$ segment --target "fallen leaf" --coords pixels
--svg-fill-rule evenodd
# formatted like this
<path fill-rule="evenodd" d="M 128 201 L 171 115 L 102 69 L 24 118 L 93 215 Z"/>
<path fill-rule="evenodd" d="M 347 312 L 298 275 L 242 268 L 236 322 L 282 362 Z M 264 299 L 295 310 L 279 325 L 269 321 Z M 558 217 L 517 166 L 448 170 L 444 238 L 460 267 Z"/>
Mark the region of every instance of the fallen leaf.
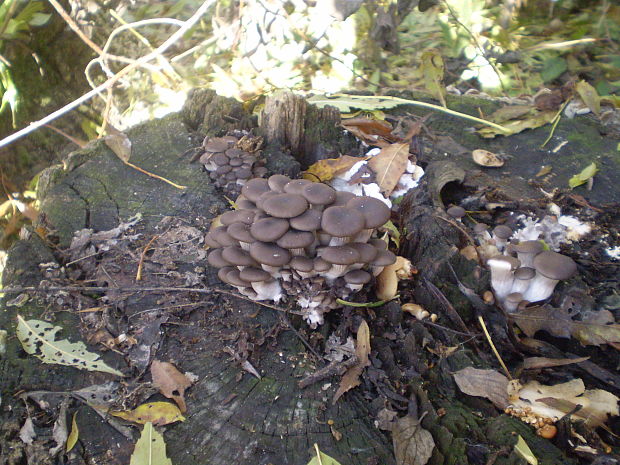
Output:
<path fill-rule="evenodd" d="M 506 132 L 490 126 L 486 126 L 477 130 L 477 132 L 481 137 L 488 138 L 492 138 L 498 135 L 502 135 L 506 136 L 516 134 L 528 129 L 532 129 L 540 127 L 551 122 L 556 117 L 556 112 L 552 111 L 539 111 L 529 115 L 526 119 L 522 119 L 507 121 L 501 125 L 506 129 Z"/>
<path fill-rule="evenodd" d="M 382 147 L 394 142 L 398 142 L 400 139 L 396 136 L 392 134 L 392 125 L 386 121 L 385 121 L 361 117 L 344 120 L 342 122 L 342 127 L 350 132 L 355 136 L 368 144 Z"/>
<path fill-rule="evenodd" d="M 371 169 L 375 172 L 377 184 L 381 187 L 381 192 L 386 196 L 389 196 L 396 186 L 401 176 L 406 170 L 409 154 L 409 144 L 400 144 L 392 144 L 382 149 L 380 153 L 370 159 L 368 163 Z"/>
<path fill-rule="evenodd" d="M 428 49 L 421 54 L 421 69 L 425 88 L 434 96 L 439 100 L 442 106 L 447 107 L 445 98 L 446 92 L 445 86 L 443 85 L 444 71 L 444 63 L 442 58 L 436 49 Z"/>
<path fill-rule="evenodd" d="M 334 396 L 331 404 L 335 404 L 340 397 L 346 392 L 360 384 L 360 377 L 365 367 L 369 365 L 370 343 L 370 335 L 369 328 L 366 322 L 362 320 L 357 332 L 356 346 L 355 349 L 358 362 L 346 371 L 341 380 L 339 387 Z"/>
<path fill-rule="evenodd" d="M 461 391 L 468 395 L 486 398 L 492 402 L 496 407 L 503 410 L 509 405 L 508 392 L 508 386 L 509 380 L 502 374 L 494 370 L 486 369 L 486 370 L 467 367 L 452 374 L 456 383 Z"/>
<path fill-rule="evenodd" d="M 564 309 L 547 306 L 540 306 L 527 308 L 510 316 L 528 337 L 533 337 L 537 331 L 544 330 L 557 337 L 566 338 L 574 337 L 583 345 L 592 345 L 599 346 L 605 344 L 620 342 L 620 325 L 614 323 L 615 320 L 612 313 L 606 310 L 594 311 L 581 316 L 581 321 L 573 320 L 570 314 Z"/>
<path fill-rule="evenodd" d="M 532 357 L 524 359 L 523 364 L 523 369 L 536 369 L 553 367 L 566 365 L 575 363 L 579 363 L 587 360 L 591 357 L 566 358 L 556 359 L 542 357 Z"/>
<path fill-rule="evenodd" d="M 349 113 L 354 109 L 359 109 L 373 111 L 383 109 L 390 109 L 402 104 L 403 103 L 387 98 L 379 98 L 365 99 L 364 96 L 355 96 L 344 94 L 333 94 L 329 96 L 323 95 L 316 95 L 307 99 L 308 102 L 315 105 L 320 108 L 327 106 L 332 106 L 338 108 L 339 111 L 343 113 Z"/>
<path fill-rule="evenodd" d="M 54 456 L 60 452 L 65 446 L 68 440 L 67 419 L 67 410 L 69 402 L 69 398 L 65 398 L 61 403 L 58 415 L 53 427 L 52 434 L 53 438 L 57 445 L 50 449 L 50 455 Z"/>
<path fill-rule="evenodd" d="M 76 419 L 77 412 L 75 412 L 72 417 L 71 431 L 70 432 L 66 442 L 66 451 L 67 453 L 71 451 L 77 442 L 79 435 L 79 431 Z"/>
<path fill-rule="evenodd" d="M 537 459 L 523 438 L 519 434 L 517 442 L 514 447 L 515 452 L 526 461 L 531 465 L 538 465 L 538 461 Z"/>
<path fill-rule="evenodd" d="M 24 350 L 29 354 L 35 356 L 45 363 L 70 366 L 91 371 L 100 371 L 120 376 L 124 376 L 121 372 L 110 367 L 104 362 L 100 360 L 99 354 L 88 352 L 84 343 L 80 341 L 73 343 L 65 339 L 56 341 L 56 335 L 62 328 L 40 320 L 24 320 L 21 316 L 17 315 L 18 322 L 16 332 Z"/>
<path fill-rule="evenodd" d="M 609 415 L 617 416 L 619 412 L 618 405 L 619 398 L 608 392 L 600 389 L 586 390 L 583 381 L 579 379 L 574 379 L 565 383 L 554 385 L 545 385 L 533 380 L 524 385 L 519 392 L 518 397 L 512 404 L 512 408 L 523 409 L 529 409 L 535 416 L 556 420 L 573 411 L 578 405 L 582 407 L 572 415 L 572 420 L 584 420 L 589 427 L 597 427 L 607 421 Z"/>
<path fill-rule="evenodd" d="M 477 149 L 472 152 L 472 158 L 475 163 L 481 166 L 488 167 L 500 167 L 504 165 L 504 161 L 494 153 L 486 150 L 481 149 Z"/>
<path fill-rule="evenodd" d="M 358 162 L 367 160 L 370 157 L 355 157 L 344 155 L 337 158 L 320 160 L 312 165 L 305 171 L 303 173 L 303 178 L 316 182 L 323 182 L 328 181 L 338 175 L 347 171 Z"/>
<path fill-rule="evenodd" d="M 22 427 L 19 432 L 19 436 L 22 441 L 26 444 L 31 444 L 36 436 L 36 434 L 32 420 L 29 416 L 25 421 Z"/>
<path fill-rule="evenodd" d="M 126 134 L 108 125 L 108 130 L 109 134 L 104 137 L 104 142 L 123 162 L 127 163 L 130 159 L 132 146 L 131 142 Z"/>
<path fill-rule="evenodd" d="M 490 118 L 495 122 L 500 124 L 511 120 L 516 120 L 525 116 L 533 112 L 534 111 L 534 107 L 527 105 L 508 105 L 500 108 L 490 115 Z"/>
<path fill-rule="evenodd" d="M 166 397 L 174 400 L 182 413 L 186 413 L 186 405 L 184 397 L 185 390 L 191 386 L 192 382 L 171 363 L 154 360 L 151 365 L 151 374 L 154 388 L 156 388 Z"/>
<path fill-rule="evenodd" d="M 395 456 L 397 465 L 425 465 L 429 460 L 432 455 L 435 444 L 431 433 L 423 428 L 419 421 L 408 415 L 401 418 L 395 422 L 392 431 L 392 436 Z"/>
<path fill-rule="evenodd" d="M 130 465 L 172 465 L 172 461 L 166 456 L 166 445 L 162 436 L 155 430 L 150 422 L 147 422 L 144 427 L 130 459 Z"/>
<path fill-rule="evenodd" d="M 157 426 L 161 426 L 179 421 L 184 421 L 185 419 L 176 405 L 166 402 L 153 402 L 140 405 L 131 411 L 110 411 L 111 416 L 112 415 L 134 423 L 143 424 L 150 422 Z"/>
<path fill-rule="evenodd" d="M 313 444 L 316 452 L 316 455 L 309 461 L 307 465 L 342 465 L 338 461 L 320 451 L 317 444 Z"/>
<path fill-rule="evenodd" d="M 600 98 L 595 88 L 588 83 L 586 81 L 582 80 L 575 85 L 575 89 L 579 96 L 587 107 L 595 114 L 598 116 L 600 112 L 601 105 Z"/>
<path fill-rule="evenodd" d="M 598 169 L 596 163 L 591 163 L 579 173 L 571 177 L 569 181 L 569 187 L 574 188 L 584 184 L 598 172 Z"/>

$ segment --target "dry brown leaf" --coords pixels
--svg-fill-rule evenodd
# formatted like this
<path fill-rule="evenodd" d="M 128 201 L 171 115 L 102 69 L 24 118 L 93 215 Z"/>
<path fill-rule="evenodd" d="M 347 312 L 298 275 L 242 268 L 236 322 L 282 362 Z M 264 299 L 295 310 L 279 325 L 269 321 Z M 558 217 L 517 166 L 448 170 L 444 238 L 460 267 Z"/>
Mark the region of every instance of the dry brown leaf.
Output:
<path fill-rule="evenodd" d="M 472 396 L 483 397 L 491 401 L 497 408 L 504 409 L 509 405 L 508 394 L 508 386 L 509 380 L 502 374 L 493 370 L 484 370 L 471 367 L 467 367 L 453 374 L 454 379 L 460 390 L 464 393 Z"/>
<path fill-rule="evenodd" d="M 486 150 L 481 149 L 477 149 L 472 152 L 472 158 L 475 163 L 481 166 L 488 167 L 500 167 L 504 165 L 504 161 L 494 153 Z"/>
<path fill-rule="evenodd" d="M 391 132 L 392 128 L 391 124 L 385 121 L 362 117 L 343 120 L 342 127 L 352 133 L 352 134 L 368 144 L 381 147 L 387 146 L 391 143 L 400 141 L 400 139 Z"/>
<path fill-rule="evenodd" d="M 425 465 L 429 460 L 432 454 L 435 444 L 431 433 L 423 428 L 418 421 L 411 416 L 405 416 L 396 421 L 393 427 L 392 432 L 394 451 L 397 465 Z"/>
<path fill-rule="evenodd" d="M 594 311 L 582 316 L 582 321 L 577 321 L 572 319 L 570 314 L 565 309 L 546 306 L 540 306 L 525 309 L 510 316 L 528 337 L 533 337 L 537 331 L 544 330 L 557 337 L 568 338 L 573 337 L 578 340 L 584 345 L 592 345 L 599 346 L 603 344 L 616 343 L 620 342 L 620 325 L 615 323 L 614 315 L 607 310 Z"/>
<path fill-rule="evenodd" d="M 349 170 L 354 164 L 368 159 L 368 157 L 355 157 L 344 155 L 338 158 L 321 160 L 310 166 L 307 170 L 303 172 L 303 178 L 316 182 L 323 182 L 331 180 L 334 177 Z"/>
<path fill-rule="evenodd" d="M 156 388 L 166 397 L 174 400 L 182 413 L 186 413 L 186 405 L 184 397 L 185 390 L 191 386 L 192 382 L 171 363 L 154 360 L 151 365 L 152 384 Z"/>
<path fill-rule="evenodd" d="M 523 369 L 536 369 L 553 367 L 566 365 L 574 363 L 579 363 L 587 360 L 591 357 L 565 358 L 555 359 L 543 357 L 532 357 L 524 359 L 523 364 Z"/>
<path fill-rule="evenodd" d="M 356 355 L 358 359 L 357 364 L 347 370 L 347 372 L 343 375 L 339 387 L 332 400 L 332 404 L 335 404 L 340 397 L 346 392 L 360 384 L 360 377 L 365 367 L 369 365 L 370 343 L 370 332 L 367 323 L 363 320 L 359 327 L 357 332 L 356 349 Z"/>
<path fill-rule="evenodd" d="M 381 187 L 381 192 L 386 196 L 389 196 L 397 185 L 398 181 L 406 169 L 409 156 L 409 144 L 396 143 L 382 149 L 380 153 L 370 159 L 368 163 L 371 169 L 375 172 L 377 184 Z"/>
<path fill-rule="evenodd" d="M 104 137 L 104 142 L 123 162 L 127 163 L 130 159 L 132 146 L 131 142 L 126 134 L 108 125 L 108 132 L 109 134 Z"/>

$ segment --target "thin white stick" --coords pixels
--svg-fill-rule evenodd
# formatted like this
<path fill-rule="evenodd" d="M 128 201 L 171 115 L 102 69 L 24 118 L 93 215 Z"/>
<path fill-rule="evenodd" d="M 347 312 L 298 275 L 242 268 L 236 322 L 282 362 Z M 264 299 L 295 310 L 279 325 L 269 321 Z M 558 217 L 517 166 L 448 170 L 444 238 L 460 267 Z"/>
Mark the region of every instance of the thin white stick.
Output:
<path fill-rule="evenodd" d="M 47 124 L 102 92 L 112 85 L 123 76 L 133 69 L 140 66 L 161 54 L 169 48 L 187 32 L 206 12 L 217 0 L 206 0 L 184 24 L 183 27 L 180 28 L 155 50 L 122 69 L 115 75 L 102 84 L 93 89 L 72 102 L 57 110 L 40 120 L 32 123 L 26 127 L 8 136 L 0 141 L 0 148 L 6 146 L 22 137 Z"/>

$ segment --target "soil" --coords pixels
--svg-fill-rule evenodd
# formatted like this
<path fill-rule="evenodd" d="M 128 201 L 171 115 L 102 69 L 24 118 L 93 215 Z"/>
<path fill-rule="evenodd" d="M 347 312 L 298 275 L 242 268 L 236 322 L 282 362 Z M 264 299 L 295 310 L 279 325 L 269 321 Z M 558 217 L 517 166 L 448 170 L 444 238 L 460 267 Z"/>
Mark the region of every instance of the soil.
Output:
<path fill-rule="evenodd" d="M 185 394 L 187 419 L 161 428 L 172 463 L 305 465 L 313 455 L 313 443 L 344 465 L 395 464 L 392 436 L 380 420 L 386 411 L 418 419 L 436 443 L 429 464 L 524 464 L 513 448 L 520 434 L 543 465 L 590 463 L 597 457 L 572 452 L 566 421 L 553 441 L 538 437 L 532 427 L 496 409 L 489 401 L 460 393 L 452 374 L 466 366 L 500 369 L 476 321 L 482 314 L 506 364 L 516 377 L 523 357 L 533 355 L 560 358 L 591 356 L 582 363 L 522 373 L 522 380 L 535 379 L 550 385 L 580 376 L 589 388 L 602 388 L 619 396 L 618 353 L 611 345 L 586 346 L 539 331 L 535 345 L 515 340 L 511 325 L 497 308 L 476 297 L 489 288 L 486 269 L 458 252 L 469 243 L 467 229 L 443 215 L 446 205 L 468 201 L 476 222 L 515 224 L 517 214 L 541 216 L 552 199 L 563 211 L 595 225 L 591 236 L 562 250 L 578 261 L 579 276 L 559 285 L 552 304 L 559 305 L 566 294 L 576 295 L 581 310 L 617 309 L 619 261 L 608 256 L 604 249 L 619 245 L 617 209 L 620 201 L 618 140 L 603 136 L 598 121 L 588 116 L 560 122 L 549 147 L 568 141 L 558 152 L 538 148 L 548 134 L 548 127 L 486 141 L 468 131 L 468 122 L 437 114 L 426 121 L 428 131 L 416 140 L 417 162 L 427 170 L 422 184 L 403 199 L 396 221 L 402 233 L 399 254 L 410 259 L 418 271 L 414 278 L 400 283 L 400 299 L 372 309 L 347 308 L 330 313 L 324 326 L 311 331 L 292 308 L 268 308 L 239 297 L 220 283 L 206 262 L 202 238 L 212 219 L 229 208 L 227 200 L 191 156 L 205 135 L 222 135 L 233 129 L 252 128 L 255 123 L 238 104 L 202 90 L 194 92 L 182 113 L 141 125 L 127 132 L 133 146 L 131 162 L 188 188 L 181 190 L 129 168 L 101 141 L 72 154 L 63 166 L 50 167 L 41 177 L 39 189 L 43 214 L 37 229 L 10 251 L 3 286 L 97 286 L 99 290 L 30 292 L 4 296 L 0 327 L 9 331 L 6 352 L 0 359 L 2 405 L 0 435 L 0 463 L 127 464 L 140 431 L 81 402 L 75 391 L 97 385 L 105 391 L 110 408 L 127 410 L 146 402 L 167 400 L 151 386 L 149 366 L 153 360 L 169 361 L 196 380 Z M 269 171 L 294 176 L 316 159 L 365 152 L 352 137 L 334 129 L 333 112 L 309 111 L 301 103 L 305 130 L 271 136 L 263 153 Z M 41 319 L 62 327 L 61 337 L 86 341 L 110 366 L 123 372 L 124 378 L 57 365 L 46 365 L 25 353 L 14 334 L 17 313 L 26 319 Z M 298 381 L 326 365 L 315 353 L 322 354 L 329 336 L 354 337 L 362 319 L 370 325 L 372 353 L 359 385 L 332 404 L 341 376 L 334 376 L 302 389 Z M 64 398 L 69 400 L 64 415 L 75 416 L 80 435 L 75 449 L 52 459 L 53 428 Z M 568 179 L 592 160 L 592 152 L 600 168 L 591 191 L 566 189 Z M 500 169 L 483 169 L 472 163 L 469 152 L 477 147 L 506 155 L 506 164 Z M 452 98 L 449 107 L 471 114 L 489 114 L 499 104 L 483 100 Z M 404 314 L 399 303 L 415 301 L 439 318 L 434 324 Z M 617 447 L 617 437 L 600 428 L 586 437 L 593 447 Z M 32 418 L 37 436 L 29 445 L 19 438 L 26 417 Z M 393 117 L 426 114 L 415 107 L 400 107 Z M 71 245 L 75 232 L 86 229 L 83 245 Z M 146 248 L 142 281 L 135 281 L 141 255 Z M 536 177 L 541 165 L 552 165 L 551 175 Z M 371 290 L 357 297 L 360 302 L 376 300 Z M 95 233 L 112 229 L 125 226 L 101 239 Z M 295 152 L 288 152 L 290 134 L 295 134 Z M 612 420 L 609 431 L 618 433 L 618 424 Z M 138 286 L 149 291 L 118 291 Z"/>

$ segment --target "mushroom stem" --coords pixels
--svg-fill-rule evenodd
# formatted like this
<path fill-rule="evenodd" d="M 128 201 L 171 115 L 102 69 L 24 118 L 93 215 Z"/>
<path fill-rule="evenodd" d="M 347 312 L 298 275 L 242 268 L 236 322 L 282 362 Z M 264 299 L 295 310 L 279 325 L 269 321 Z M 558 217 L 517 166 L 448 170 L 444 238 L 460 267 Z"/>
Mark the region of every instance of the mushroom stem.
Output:
<path fill-rule="evenodd" d="M 551 296 L 555 287 L 559 280 L 546 277 L 540 273 L 538 271 L 523 296 L 523 299 L 532 302 L 536 302 L 544 300 Z"/>

